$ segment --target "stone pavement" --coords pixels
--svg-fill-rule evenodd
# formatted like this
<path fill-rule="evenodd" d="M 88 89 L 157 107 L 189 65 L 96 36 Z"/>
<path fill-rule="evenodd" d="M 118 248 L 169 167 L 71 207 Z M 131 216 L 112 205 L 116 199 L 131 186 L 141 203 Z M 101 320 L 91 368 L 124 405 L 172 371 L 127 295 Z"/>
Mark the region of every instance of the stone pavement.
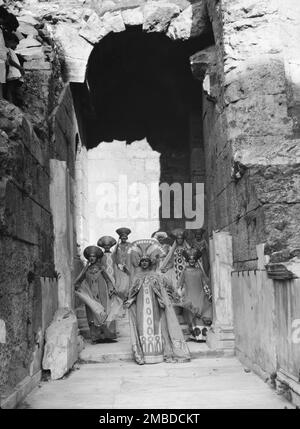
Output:
<path fill-rule="evenodd" d="M 240 362 L 231 354 L 217 353 L 209 349 L 205 343 L 188 342 L 192 358 L 191 362 L 183 363 L 165 363 L 140 366 L 133 362 L 130 348 L 129 327 L 127 315 L 123 314 L 117 322 L 118 341 L 114 343 L 92 344 L 86 342 L 85 349 L 81 352 L 79 362 L 71 372 L 61 380 L 41 382 L 18 408 L 45 409 L 89 409 L 153 408 L 162 409 L 237 408 L 261 408 L 278 409 L 292 406 L 285 399 L 280 396 L 257 376 L 251 372 L 247 372 Z"/>
<path fill-rule="evenodd" d="M 64 379 L 55 381 L 43 382 L 30 394 L 19 408 L 45 409 L 84 409 L 91 408 L 95 409 L 150 408 L 164 409 L 235 408 L 257 408 L 280 409 L 292 406 L 280 396 L 257 376 L 251 372 L 246 372 L 235 357 L 227 358 L 199 358 L 183 364 L 165 363 L 140 366 L 132 362 L 119 362 L 88 364 L 80 364 L 78 370 L 74 370 Z"/>
<path fill-rule="evenodd" d="M 98 409 L 143 408 L 171 409 L 228 408 L 265 408 L 274 409 L 292 406 L 273 390 L 257 376 L 251 372 L 246 372 L 243 366 L 235 357 L 228 355 L 218 355 L 207 347 L 205 343 L 187 342 L 193 358 L 191 362 L 179 364 L 173 363 L 165 363 L 140 366 L 133 362 L 130 349 L 130 345 L 128 321 L 125 315 L 118 323 L 119 342 L 94 345 L 87 343 L 85 349 L 80 353 L 79 365 L 61 380 L 42 382 L 26 399 L 19 407 L 37 409 L 43 408 L 52 409 L 66 408 L 81 409 L 93 408 Z"/>

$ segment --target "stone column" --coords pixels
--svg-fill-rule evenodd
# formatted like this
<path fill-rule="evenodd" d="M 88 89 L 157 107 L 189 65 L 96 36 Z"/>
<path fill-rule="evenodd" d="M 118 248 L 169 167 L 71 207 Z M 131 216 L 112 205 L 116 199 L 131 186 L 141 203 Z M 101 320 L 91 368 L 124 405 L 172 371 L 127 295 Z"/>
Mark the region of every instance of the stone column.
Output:
<path fill-rule="evenodd" d="M 234 350 L 234 344 L 233 321 L 232 294 L 231 276 L 233 263 L 232 250 L 232 238 L 230 234 L 222 231 L 223 232 L 213 232 L 213 236 L 210 240 L 210 252 L 211 274 L 211 283 L 213 298 L 213 324 L 208 336 L 207 343 L 211 349 Z"/>
<path fill-rule="evenodd" d="M 70 211 L 70 186 L 69 173 L 65 161 L 60 161 L 53 158 L 50 162 L 50 172 L 51 176 L 50 191 L 50 205 L 53 217 L 54 237 L 54 251 L 55 271 L 59 274 L 58 283 L 58 306 L 72 308 L 72 281 L 73 259 L 73 223 Z"/>

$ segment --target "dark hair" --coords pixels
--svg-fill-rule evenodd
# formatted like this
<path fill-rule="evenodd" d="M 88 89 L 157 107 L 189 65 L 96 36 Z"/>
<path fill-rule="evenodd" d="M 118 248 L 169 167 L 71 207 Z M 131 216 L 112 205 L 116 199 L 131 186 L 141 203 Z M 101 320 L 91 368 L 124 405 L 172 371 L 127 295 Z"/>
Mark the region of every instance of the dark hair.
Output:
<path fill-rule="evenodd" d="M 152 261 L 150 257 L 146 256 L 144 256 L 140 259 L 139 266 L 143 260 L 147 260 L 148 261 L 150 265 L 152 265 Z"/>

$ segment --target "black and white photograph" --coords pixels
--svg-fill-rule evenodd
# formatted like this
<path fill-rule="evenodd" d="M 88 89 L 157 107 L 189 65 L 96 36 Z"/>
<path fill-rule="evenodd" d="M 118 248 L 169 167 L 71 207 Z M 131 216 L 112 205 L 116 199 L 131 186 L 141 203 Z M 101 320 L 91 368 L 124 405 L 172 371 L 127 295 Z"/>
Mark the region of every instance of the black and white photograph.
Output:
<path fill-rule="evenodd" d="M 38 416 L 37 410 L 83 410 L 81 428 L 93 415 L 93 422 L 133 427 L 139 424 L 211 424 L 213 410 L 283 410 L 287 417 L 300 406 L 300 0 L 0 0 L 0 426 L 7 410 L 21 410 L 23 422 Z M 3 429 L 11 427 L 9 418 Z"/>

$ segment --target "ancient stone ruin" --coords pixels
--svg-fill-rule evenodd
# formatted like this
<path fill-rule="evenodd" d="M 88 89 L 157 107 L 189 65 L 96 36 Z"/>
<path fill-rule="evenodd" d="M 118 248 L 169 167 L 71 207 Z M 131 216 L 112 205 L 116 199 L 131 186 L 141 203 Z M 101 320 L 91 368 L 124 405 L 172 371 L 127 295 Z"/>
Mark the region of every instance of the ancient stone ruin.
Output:
<path fill-rule="evenodd" d="M 72 312 L 80 305 L 75 299 L 73 281 L 82 267 L 82 250 L 89 242 L 89 231 L 98 227 L 89 192 L 92 170 L 99 185 L 107 179 L 100 174 L 105 164 L 113 177 L 124 164 L 129 173 L 136 167 L 148 183 L 152 182 L 156 168 L 160 169 L 156 180 L 169 183 L 202 183 L 204 188 L 203 218 L 209 244 L 214 313 L 213 325 L 207 343 L 214 350 L 232 350 L 244 362 L 265 378 L 276 375 L 278 381 L 286 384 L 294 401 L 299 401 L 299 335 L 296 331 L 300 317 L 300 63 L 299 59 L 300 7 L 297 0 L 153 0 L 94 0 L 8 1 L 0 3 L 17 21 L 17 29 L 10 28 L 12 18 L 0 14 L 0 256 L 0 381 L 1 407 L 14 407 L 40 381 L 46 338 L 62 309 L 69 309 L 73 325 L 68 325 L 70 357 L 64 371 L 71 369 L 80 348 L 76 340 L 77 322 Z M 11 31 L 18 39 L 14 52 L 21 61 L 22 74 L 12 78 L 7 77 L 8 40 Z M 166 229 L 184 225 L 187 219 L 174 217 L 168 220 L 160 219 L 159 227 Z M 99 142 L 104 142 L 105 154 L 96 151 Z M 85 328 L 79 310 L 77 314 L 82 334 Z M 148 233 L 148 226 L 144 223 L 137 228 Z"/>

